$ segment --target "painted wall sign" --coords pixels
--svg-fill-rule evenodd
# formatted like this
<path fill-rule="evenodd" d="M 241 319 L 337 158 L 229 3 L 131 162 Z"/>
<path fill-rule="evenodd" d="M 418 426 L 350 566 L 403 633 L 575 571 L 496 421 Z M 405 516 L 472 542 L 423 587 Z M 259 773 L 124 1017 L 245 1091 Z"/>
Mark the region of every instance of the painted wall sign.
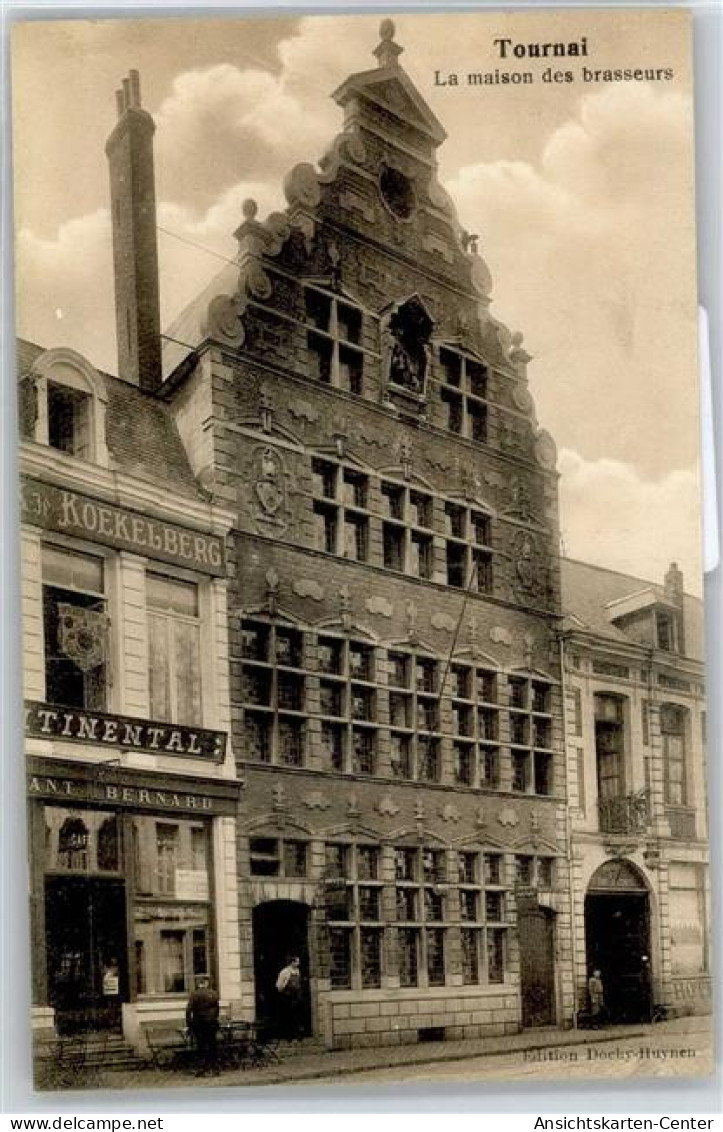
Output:
<path fill-rule="evenodd" d="M 155 772 L 137 772 L 128 768 L 108 767 L 104 765 L 74 765 L 57 760 L 30 757 L 27 784 L 29 797 L 47 802 L 52 800 L 81 807 L 85 804 L 102 806 L 106 808 L 170 812 L 210 816 L 234 816 L 237 810 L 239 782 L 219 780 L 213 781 L 166 775 Z"/>
<path fill-rule="evenodd" d="M 21 484 L 21 516 L 23 521 L 45 529 L 82 537 L 105 545 L 194 569 L 213 576 L 225 576 L 225 554 L 223 540 L 218 536 L 191 530 L 95 499 L 71 490 L 23 477 Z"/>
<path fill-rule="evenodd" d="M 225 758 L 226 733 L 123 716 L 84 711 L 36 701 L 25 701 L 25 733 L 29 736 L 43 738 L 57 738 L 69 741 L 169 755 L 197 758 L 221 762 Z"/>

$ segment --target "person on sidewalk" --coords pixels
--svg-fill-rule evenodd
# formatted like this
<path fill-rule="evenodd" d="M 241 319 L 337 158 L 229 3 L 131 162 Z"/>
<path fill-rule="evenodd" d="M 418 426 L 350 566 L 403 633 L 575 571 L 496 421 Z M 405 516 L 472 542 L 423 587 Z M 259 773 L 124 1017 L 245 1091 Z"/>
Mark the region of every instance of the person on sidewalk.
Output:
<path fill-rule="evenodd" d="M 210 979 L 206 976 L 199 976 L 196 980 L 196 987 L 189 998 L 186 1011 L 186 1021 L 195 1047 L 197 1058 L 196 1076 L 211 1074 L 215 1076 L 219 1073 L 218 1056 L 219 995 L 211 986 Z"/>
<path fill-rule="evenodd" d="M 605 1011 L 604 990 L 600 969 L 594 969 L 588 981 L 588 990 L 591 1020 L 593 1028 L 599 1028 L 604 1022 Z"/>
<path fill-rule="evenodd" d="M 301 1036 L 301 1020 L 300 1016 L 301 996 L 301 981 L 300 960 L 298 956 L 291 956 L 289 961 L 280 971 L 276 981 L 276 990 L 278 995 L 279 1009 L 279 1019 L 281 1036 L 290 1041 L 299 1041 Z"/>

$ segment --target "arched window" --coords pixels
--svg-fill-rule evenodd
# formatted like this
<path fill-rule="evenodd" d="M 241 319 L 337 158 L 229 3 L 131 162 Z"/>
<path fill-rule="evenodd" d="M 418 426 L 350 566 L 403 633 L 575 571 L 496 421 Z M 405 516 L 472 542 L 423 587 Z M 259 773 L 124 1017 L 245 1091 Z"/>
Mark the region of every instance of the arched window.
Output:
<path fill-rule="evenodd" d="M 105 413 L 107 398 L 104 382 L 87 360 L 71 349 L 64 348 L 45 351 L 34 362 L 31 371 L 21 376 L 19 396 L 21 436 L 81 460 L 107 466 L 108 456 L 105 432 Z"/>

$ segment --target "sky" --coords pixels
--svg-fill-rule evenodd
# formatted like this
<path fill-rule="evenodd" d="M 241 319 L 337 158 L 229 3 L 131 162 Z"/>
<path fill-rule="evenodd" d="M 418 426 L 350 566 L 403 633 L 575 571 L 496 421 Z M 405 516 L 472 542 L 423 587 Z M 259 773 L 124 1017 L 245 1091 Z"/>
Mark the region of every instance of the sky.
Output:
<path fill-rule="evenodd" d="M 681 564 L 690 591 L 701 592 L 699 502 L 692 107 L 687 12 L 619 9 L 442 15 L 403 13 L 395 17 L 402 64 L 450 135 L 439 152 L 439 173 L 467 229 L 481 234 L 480 249 L 493 274 L 492 314 L 524 337 L 538 419 L 558 442 L 563 546 L 565 554 L 659 582 L 671 559 Z M 107 163 L 103 147 L 116 119 L 114 92 L 131 67 L 140 70 L 143 104 L 154 116 L 159 225 L 206 251 L 159 232 L 162 320 L 166 326 L 235 252 L 234 233 L 245 197 L 257 199 L 261 214 L 283 205 L 282 177 L 298 161 L 317 161 L 341 127 L 341 111 L 329 96 L 348 74 L 373 67 L 380 15 L 291 18 L 244 19 L 32 21 L 13 29 L 13 76 L 17 317 L 19 334 L 45 346 L 70 345 L 111 373 L 116 367 Z M 494 39 L 508 38 L 515 43 L 578 42 L 587 39 L 587 58 L 554 59 L 553 71 L 573 70 L 575 82 L 543 82 L 549 60 L 501 60 Z M 583 82 L 581 69 L 646 68 L 671 69 L 673 78 L 650 82 Z M 534 85 L 467 86 L 467 72 L 531 70 Z"/>

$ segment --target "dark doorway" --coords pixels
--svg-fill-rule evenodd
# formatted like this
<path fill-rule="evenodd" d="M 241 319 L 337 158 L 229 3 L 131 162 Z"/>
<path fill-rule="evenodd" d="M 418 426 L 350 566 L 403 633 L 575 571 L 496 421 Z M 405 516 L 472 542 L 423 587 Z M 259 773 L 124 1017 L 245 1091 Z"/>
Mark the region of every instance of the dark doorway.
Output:
<path fill-rule="evenodd" d="M 607 1019 L 617 1023 L 637 1023 L 651 1019 L 652 994 L 650 960 L 649 901 L 644 882 L 633 866 L 623 861 L 605 863 L 594 875 L 590 883 L 585 901 L 586 958 L 588 978 L 595 968 L 601 971 Z"/>
<path fill-rule="evenodd" d="M 46 879 L 46 932 L 49 999 L 56 1012 L 56 1026 L 63 1033 L 96 1029 L 121 1029 L 121 1003 L 128 1000 L 128 988 L 125 889 L 123 882 L 77 877 L 55 877 Z"/>
<path fill-rule="evenodd" d="M 555 1019 L 554 984 L 554 914 L 551 910 L 541 907 L 520 909 L 518 913 L 518 928 L 522 1006 L 522 1023 L 525 1028 L 552 1025 Z"/>
<path fill-rule="evenodd" d="M 286 1021 L 283 1001 L 276 989 L 276 982 L 280 972 L 295 955 L 300 959 L 300 991 L 296 1007 L 298 1036 L 311 1035 L 311 1005 L 309 983 L 308 906 L 298 902 L 281 900 L 261 904 L 253 909 L 253 933 L 256 1016 L 278 1036 L 286 1036 Z"/>

